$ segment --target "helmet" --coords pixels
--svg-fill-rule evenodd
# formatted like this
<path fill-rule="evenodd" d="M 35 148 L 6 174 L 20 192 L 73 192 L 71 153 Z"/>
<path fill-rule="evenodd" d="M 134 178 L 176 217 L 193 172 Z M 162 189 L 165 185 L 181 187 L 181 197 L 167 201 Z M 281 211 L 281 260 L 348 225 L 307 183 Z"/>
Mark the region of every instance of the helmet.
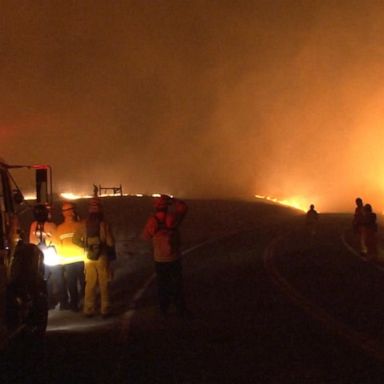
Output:
<path fill-rule="evenodd" d="M 164 209 L 169 205 L 171 204 L 171 197 L 167 195 L 163 194 L 158 197 L 155 198 L 154 203 L 154 207 L 157 209 Z"/>
<path fill-rule="evenodd" d="M 48 216 L 49 214 L 47 206 L 43 204 L 39 204 L 33 207 L 33 214 L 36 221 L 40 222 L 44 222 L 48 220 Z"/>
<path fill-rule="evenodd" d="M 62 212 L 70 211 L 71 210 L 75 210 L 75 207 L 73 203 L 69 202 L 64 202 L 62 206 Z"/>

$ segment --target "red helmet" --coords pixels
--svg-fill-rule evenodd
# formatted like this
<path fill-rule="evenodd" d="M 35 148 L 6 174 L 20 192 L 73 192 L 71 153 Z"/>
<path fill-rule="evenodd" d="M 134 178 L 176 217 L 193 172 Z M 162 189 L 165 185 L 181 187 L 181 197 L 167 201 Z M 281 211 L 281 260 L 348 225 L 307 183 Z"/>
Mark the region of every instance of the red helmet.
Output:
<path fill-rule="evenodd" d="M 171 203 L 171 197 L 167 195 L 163 194 L 158 197 L 155 198 L 154 203 L 154 207 L 157 209 L 163 209 L 170 205 Z"/>

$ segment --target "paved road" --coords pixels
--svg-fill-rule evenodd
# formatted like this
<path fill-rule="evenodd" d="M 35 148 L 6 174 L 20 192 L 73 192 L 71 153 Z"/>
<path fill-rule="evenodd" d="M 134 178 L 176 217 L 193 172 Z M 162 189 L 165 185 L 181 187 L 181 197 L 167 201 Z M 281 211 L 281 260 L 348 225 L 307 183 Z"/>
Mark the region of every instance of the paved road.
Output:
<path fill-rule="evenodd" d="M 149 314 L 142 310 L 135 319 L 130 340 L 131 347 L 124 365 L 133 382 L 255 383 L 381 383 L 384 377 L 380 353 L 363 343 L 373 341 L 380 345 L 379 330 L 382 323 L 380 287 L 384 288 L 382 273 L 373 266 L 363 262 L 348 251 L 339 237 L 350 222 L 348 217 L 323 217 L 323 226 L 314 245 L 310 244 L 303 235 L 300 224 L 296 222 L 282 227 L 269 227 L 241 233 L 203 249 L 184 263 L 189 271 L 187 278 L 191 306 L 197 318 L 185 324 L 174 319 L 164 324 L 158 322 L 157 328 L 146 320 Z M 363 330 L 358 327 L 360 318 L 368 318 Z M 368 334 L 376 323 L 379 332 Z M 276 243 L 270 240 L 282 237 L 283 241 Z M 375 303 L 371 300 L 372 293 L 375 297 Z M 376 294 L 370 291 L 375 288 Z"/>
<path fill-rule="evenodd" d="M 5 378 L 9 383 L 17 377 L 20 382 L 32 382 L 31 378 L 47 383 L 259 383 L 383 383 L 384 373 L 381 346 L 383 339 L 382 328 L 384 317 L 382 294 L 384 287 L 383 272 L 358 258 L 343 243 L 341 235 L 352 244 L 353 240 L 349 232 L 350 216 L 322 216 L 322 225 L 316 239 L 311 244 L 302 231 L 301 217 L 291 217 L 280 223 L 272 222 L 213 239 L 185 255 L 184 261 L 186 296 L 194 318 L 181 320 L 174 313 L 164 320 L 157 312 L 155 287 L 150 268 L 144 269 L 130 281 L 129 287 L 120 294 L 124 311 L 109 321 L 83 319 L 79 314 L 52 313 L 45 348 L 30 347 L 27 354 L 18 350 L 14 352 L 17 357 L 24 356 L 24 365 L 15 377 L 14 371 Z"/>

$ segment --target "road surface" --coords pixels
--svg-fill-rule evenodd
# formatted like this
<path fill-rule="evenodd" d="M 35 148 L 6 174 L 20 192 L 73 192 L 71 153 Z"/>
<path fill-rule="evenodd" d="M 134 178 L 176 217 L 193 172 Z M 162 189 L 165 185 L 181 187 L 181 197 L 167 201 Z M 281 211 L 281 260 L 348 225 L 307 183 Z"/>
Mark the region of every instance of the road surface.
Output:
<path fill-rule="evenodd" d="M 384 379 L 384 303 L 382 298 L 384 290 L 384 272 L 375 264 L 364 262 L 353 252 L 354 240 L 350 230 L 351 215 L 322 215 L 318 235 L 310 240 L 303 229 L 303 215 L 260 205 L 251 215 L 244 205 L 241 209 L 234 203 L 222 208 L 227 212 L 221 219 L 211 219 L 209 234 L 201 235 L 194 217 L 186 226 L 197 236 L 187 236 L 184 258 L 184 270 L 186 297 L 192 316 L 182 320 L 173 312 L 166 319 L 159 315 L 156 303 L 156 287 L 148 249 L 139 243 L 119 243 L 121 259 L 117 268 L 113 287 L 116 316 L 108 320 L 83 318 L 82 314 L 55 310 L 50 312 L 47 336 L 43 347 L 33 343 L 10 351 L 2 382 L 81 383 L 350 383 L 382 383 Z M 234 219 L 234 225 L 222 224 L 223 217 Z M 235 213 L 243 209 L 241 216 Z"/>

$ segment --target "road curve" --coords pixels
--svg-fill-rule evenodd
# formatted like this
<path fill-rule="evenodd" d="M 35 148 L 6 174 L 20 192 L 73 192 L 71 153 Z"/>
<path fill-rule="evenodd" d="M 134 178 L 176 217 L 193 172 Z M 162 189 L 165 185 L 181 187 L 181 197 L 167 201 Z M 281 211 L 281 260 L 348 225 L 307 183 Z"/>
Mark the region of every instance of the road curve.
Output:
<path fill-rule="evenodd" d="M 299 291 L 291 282 L 287 280 L 279 270 L 274 261 L 274 258 L 277 246 L 275 245 L 282 239 L 276 238 L 269 244 L 264 253 L 264 264 L 272 279 L 281 291 L 296 305 L 302 309 L 317 321 L 321 323 L 327 330 L 355 345 L 379 361 L 384 362 L 384 346 L 381 341 L 361 332 L 355 330 L 350 326 L 335 318 L 330 311 L 325 310 L 309 299 L 304 293 Z M 350 245 L 347 249 L 354 251 Z"/>

